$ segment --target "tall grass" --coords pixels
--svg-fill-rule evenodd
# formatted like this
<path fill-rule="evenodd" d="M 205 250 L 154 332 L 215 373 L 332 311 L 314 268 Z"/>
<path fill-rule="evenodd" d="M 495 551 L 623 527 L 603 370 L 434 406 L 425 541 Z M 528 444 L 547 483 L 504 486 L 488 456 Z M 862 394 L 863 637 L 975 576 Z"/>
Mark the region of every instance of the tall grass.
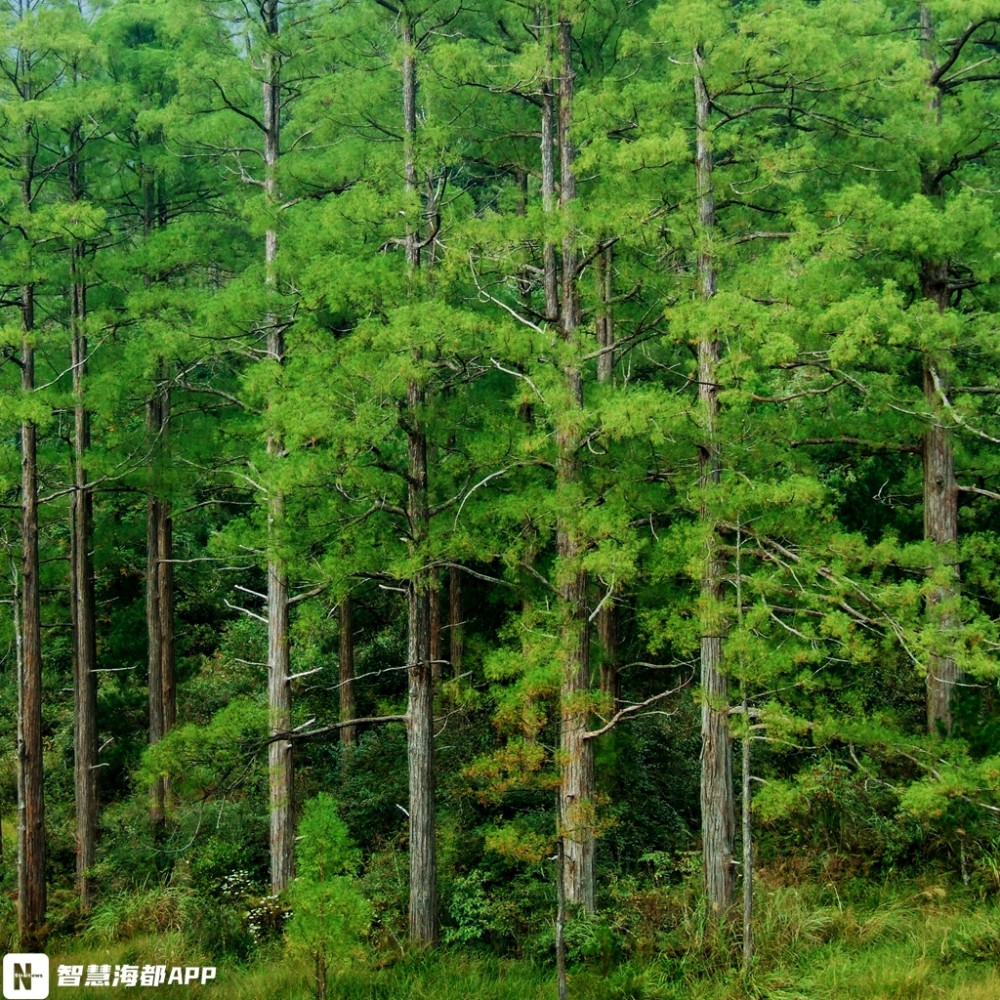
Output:
<path fill-rule="evenodd" d="M 994 898 L 982 898 L 957 886 L 861 881 L 762 887 L 757 900 L 757 960 L 749 978 L 739 972 L 736 930 L 708 920 L 694 885 L 664 890 L 674 894 L 655 954 L 628 957 L 609 966 L 605 961 L 581 962 L 570 971 L 570 996 L 575 1000 L 925 1000 L 993 1000 L 1000 995 L 1000 910 Z M 551 964 L 492 957 L 483 952 L 444 949 L 407 955 L 377 955 L 330 983 L 330 998 L 349 1000 L 556 1000 L 556 983 Z M 51 943 L 49 952 L 54 964 L 213 964 L 210 934 L 197 924 L 213 914 L 184 890 L 161 886 L 106 902 L 94 913 L 87 933 Z M 241 962 L 231 958 L 218 962 L 218 979 L 203 989 L 206 1000 L 307 1000 L 313 996 L 311 963 L 290 956 L 278 941 Z M 154 992 L 163 1000 L 203 995 L 199 986 L 162 987 Z M 135 990 L 102 989 L 104 996 L 132 995 Z"/>

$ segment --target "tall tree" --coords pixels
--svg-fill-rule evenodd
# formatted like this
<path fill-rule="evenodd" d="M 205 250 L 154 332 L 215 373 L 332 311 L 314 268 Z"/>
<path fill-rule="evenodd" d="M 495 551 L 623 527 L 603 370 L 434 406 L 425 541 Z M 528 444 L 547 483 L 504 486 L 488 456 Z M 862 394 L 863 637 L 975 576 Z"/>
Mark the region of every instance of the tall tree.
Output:
<path fill-rule="evenodd" d="M 421 566 L 406 583 L 408 615 L 408 686 L 407 717 L 409 792 L 410 879 L 409 930 L 411 940 L 420 944 L 433 944 L 439 935 L 433 745 L 434 727 L 434 674 L 431 653 L 431 613 L 430 590 L 434 583 L 434 574 Z M 407 491 L 406 514 L 410 547 L 418 560 L 423 560 L 429 531 L 428 440 L 423 424 L 427 399 L 425 387 L 416 377 L 409 381 L 404 426 L 407 439 Z M 403 179 L 410 213 L 419 201 L 417 158 L 417 107 L 418 93 L 416 24 L 410 4 L 404 0 L 395 11 L 399 19 L 402 50 Z M 416 220 L 408 222 L 405 238 L 405 250 L 409 285 L 416 285 L 421 264 L 421 230 Z"/>
<path fill-rule="evenodd" d="M 277 484 L 271 486 L 268 498 L 267 614 L 268 618 L 268 703 L 272 735 L 291 730 L 291 699 L 289 641 L 289 598 L 287 569 L 277 543 L 283 519 L 284 498 Z M 280 0 L 262 0 L 260 10 L 263 32 L 263 95 L 264 188 L 268 212 L 273 213 L 278 207 L 278 170 L 281 145 L 281 54 L 278 43 L 280 28 Z M 293 767 L 291 742 L 277 739 L 269 745 L 271 869 L 271 892 L 283 892 L 292 877 L 294 860 Z M 270 362 L 282 366 L 285 358 L 285 320 L 272 313 L 266 318 L 266 354 Z M 274 223 L 269 223 L 264 238 L 265 282 L 270 290 L 275 287 L 278 235 Z M 274 461 L 281 457 L 284 445 L 277 434 L 268 432 L 267 453 Z"/>
<path fill-rule="evenodd" d="M 74 482 L 71 510 L 71 612 L 74 646 L 74 724 L 77 843 L 77 879 L 82 909 L 86 912 L 93 902 L 93 887 L 89 871 L 96 859 L 96 838 L 99 806 L 98 793 L 98 756 L 96 614 L 93 555 L 93 487 L 88 483 L 87 460 L 91 437 L 91 417 L 85 397 L 88 348 L 87 329 L 87 283 L 85 273 L 86 243 L 75 239 L 70 247 L 71 361 L 73 372 L 74 417 L 73 454 Z M 85 198 L 82 121 L 72 122 L 69 138 L 69 174 L 71 203 L 78 204 Z"/>
<path fill-rule="evenodd" d="M 18 928 L 20 948 L 25 951 L 41 950 L 44 942 L 47 893 L 46 840 L 42 724 L 42 662 L 39 542 L 38 448 L 37 404 L 32 399 L 35 392 L 36 329 L 36 237 L 33 219 L 43 171 L 41 126 L 33 104 L 52 81 L 43 79 L 44 56 L 30 48 L 31 29 L 38 22 L 40 1 L 23 0 L 6 11 L 13 17 L 5 26 L 9 33 L 3 48 L 3 74 L 12 87 L 11 97 L 23 110 L 5 153 L 6 164 L 15 176 L 19 202 L 14 229 L 22 238 L 19 304 L 21 395 L 20 449 L 21 465 L 20 529 L 21 541 L 20 677 L 18 712 Z"/>
<path fill-rule="evenodd" d="M 590 688 L 590 646 L 588 576 L 579 561 L 585 542 L 580 538 L 573 500 L 579 488 L 583 393 L 583 376 L 579 363 L 572 360 L 564 366 L 566 412 L 556 427 L 557 467 L 555 492 L 560 500 L 556 552 L 561 564 L 558 596 L 563 620 L 561 628 L 560 747 L 559 831 L 562 842 L 562 880 L 568 903 L 591 913 L 596 907 L 596 888 L 594 868 L 595 792 L 593 744 L 585 738 L 589 717 L 587 698 Z M 558 60 L 558 116 L 556 134 L 559 168 L 559 209 L 568 216 L 576 197 L 574 121 L 574 59 L 572 21 L 561 3 L 555 14 L 555 44 Z M 579 344 L 578 240 L 571 225 L 564 219 L 565 233 L 562 244 L 559 325 L 561 341 L 571 348 L 570 358 Z M 542 31 L 548 31 L 549 18 L 543 12 Z"/>
<path fill-rule="evenodd" d="M 711 513 L 712 491 L 720 485 L 722 469 L 721 448 L 718 434 L 720 341 L 718 332 L 706 322 L 698 339 L 698 393 L 702 440 L 699 451 L 699 486 L 702 492 L 701 527 L 704 537 L 701 583 L 701 632 L 700 651 L 702 714 L 701 795 L 702 844 L 706 893 L 712 912 L 722 916 L 734 902 L 733 844 L 735 823 L 731 741 L 729 731 L 729 702 L 728 681 L 723 661 L 724 619 L 722 609 L 724 567 L 719 554 L 718 530 Z M 696 44 L 693 54 L 696 136 L 695 180 L 700 243 L 697 262 L 700 295 L 707 304 L 715 295 L 717 288 L 716 264 L 712 243 L 715 238 L 715 201 L 711 139 L 711 98 L 705 81 L 702 48 Z"/>

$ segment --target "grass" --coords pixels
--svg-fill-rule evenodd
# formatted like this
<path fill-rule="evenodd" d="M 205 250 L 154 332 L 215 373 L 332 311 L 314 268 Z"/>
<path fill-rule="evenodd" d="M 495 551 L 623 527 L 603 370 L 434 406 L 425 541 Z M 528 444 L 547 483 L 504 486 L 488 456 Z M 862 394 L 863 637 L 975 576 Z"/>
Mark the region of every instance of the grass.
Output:
<path fill-rule="evenodd" d="M 756 921 L 757 960 L 751 978 L 743 979 L 736 964 L 735 933 L 721 933 L 705 920 L 694 891 L 679 893 L 656 953 L 648 958 L 577 966 L 570 973 L 571 1000 L 933 1000 L 995 1000 L 1000 994 L 1000 909 L 995 898 L 982 898 L 958 886 L 896 882 L 858 882 L 846 884 L 771 885 L 760 888 Z M 372 957 L 368 964 L 353 962 L 339 977 L 331 974 L 329 998 L 339 1000 L 556 1000 L 556 985 L 553 967 L 452 948 L 434 952 Z M 159 900 L 154 892 L 118 902 L 98 913 L 89 933 L 50 942 L 52 964 L 159 964 L 182 966 L 211 964 L 202 929 L 178 922 L 179 903 L 166 890 Z M 157 988 L 154 995 L 165 1000 L 202 996 L 216 1000 L 309 1000 L 313 996 L 311 964 L 289 956 L 277 945 L 243 963 L 219 961 L 217 980 L 205 987 L 176 985 Z M 135 995 L 134 988 L 102 989 L 104 997 Z"/>

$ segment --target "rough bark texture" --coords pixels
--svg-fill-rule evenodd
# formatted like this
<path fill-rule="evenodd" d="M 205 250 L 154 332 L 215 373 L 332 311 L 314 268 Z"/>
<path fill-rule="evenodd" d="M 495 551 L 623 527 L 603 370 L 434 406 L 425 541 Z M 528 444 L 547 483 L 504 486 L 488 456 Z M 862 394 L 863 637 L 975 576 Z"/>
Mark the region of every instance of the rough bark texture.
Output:
<path fill-rule="evenodd" d="M 23 794 L 19 807 L 19 847 L 18 898 L 19 944 L 23 952 L 41 951 L 44 943 L 46 902 L 46 843 L 43 774 L 42 710 L 42 665 L 40 609 L 36 426 L 29 421 L 21 423 L 22 493 L 21 497 L 22 587 L 21 628 L 22 665 L 19 722 L 19 744 L 20 784 Z M 23 289 L 21 310 L 22 330 L 22 389 L 26 394 L 34 391 L 34 287 L 29 284 Z M 31 185 L 28 179 L 24 185 L 24 202 L 30 207 Z"/>
<path fill-rule="evenodd" d="M 354 718 L 356 714 L 354 684 L 355 667 L 352 605 L 350 595 L 345 595 L 341 602 L 339 610 L 339 632 L 338 641 L 339 663 L 339 718 L 342 723 Z M 355 726 L 344 726 L 340 731 L 340 741 L 343 746 L 351 746 L 356 742 L 357 732 Z"/>
<path fill-rule="evenodd" d="M 94 578 L 92 553 L 93 495 L 87 484 L 86 458 L 90 443 L 90 415 L 83 400 L 87 358 L 86 317 L 86 283 L 81 271 L 85 247 L 76 243 L 70 250 L 71 304 L 71 361 L 73 369 L 74 419 L 73 453 L 74 465 L 74 489 L 71 506 L 71 616 L 73 636 L 74 696 L 74 756 L 77 888 L 82 911 L 88 913 L 94 900 L 93 886 L 88 872 L 96 860 L 96 837 L 99 807 L 97 758 L 98 752 L 96 655 Z M 69 163 L 71 196 L 75 202 L 84 197 L 79 130 L 74 129 L 71 139 L 71 155 Z"/>
<path fill-rule="evenodd" d="M 408 697 L 407 724 L 408 746 L 410 866 L 409 901 L 409 935 L 414 943 L 429 945 L 436 942 L 439 934 L 438 919 L 433 747 L 434 678 L 431 662 L 431 622 L 429 592 L 430 574 L 420 573 L 408 583 Z M 418 551 L 426 539 L 429 518 L 426 439 L 417 419 L 424 401 L 422 391 L 412 382 L 408 392 L 408 498 L 407 513 L 412 546 Z"/>
<path fill-rule="evenodd" d="M 18 929 L 20 950 L 24 952 L 41 951 L 45 940 L 46 886 L 46 845 L 42 724 L 42 663 L 39 566 L 37 430 L 33 422 L 24 419 L 20 426 L 21 470 L 21 546 L 20 671 L 18 729 L 18 786 L 20 791 L 18 837 Z M 25 397 L 35 391 L 35 286 L 28 281 L 21 291 L 21 385 Z M 22 161 L 21 198 L 25 214 L 31 214 L 34 195 L 34 157 L 26 152 Z M 20 97 L 26 102 L 32 99 L 29 58 L 23 51 L 18 51 Z M 33 138 L 31 124 L 24 126 L 25 148 L 30 148 Z"/>
<path fill-rule="evenodd" d="M 289 646 L 289 603 L 287 570 L 278 548 L 278 534 L 284 518 L 284 497 L 277 491 L 271 491 L 268 503 L 268 528 L 269 550 L 267 571 L 268 645 L 268 699 L 271 733 L 288 732 L 291 728 L 290 653 Z M 269 744 L 270 860 L 272 893 L 286 889 L 293 875 L 294 854 L 293 769 L 291 741 L 279 740 Z M 265 192 L 272 205 L 278 201 L 277 170 L 280 153 L 280 60 L 275 50 L 279 29 L 279 0 L 264 0 L 260 8 L 265 33 L 268 37 L 264 66 L 263 97 Z M 270 360 L 280 365 L 284 363 L 284 334 L 282 325 L 276 316 L 267 317 L 267 355 Z M 270 227 L 265 234 L 265 273 L 268 286 L 274 287 L 278 242 L 277 231 Z M 275 461 L 283 454 L 283 442 L 272 432 L 267 439 L 267 454 Z"/>
<path fill-rule="evenodd" d="M 723 623 L 720 611 L 723 583 L 723 569 L 718 553 L 717 533 L 706 503 L 700 512 L 705 535 L 701 586 L 702 620 L 701 653 L 702 741 L 700 793 L 705 887 L 711 913 L 722 916 L 734 903 L 733 855 L 735 818 L 727 677 L 723 671 Z M 715 211 L 712 172 L 713 165 L 709 132 L 710 100 L 702 74 L 701 52 L 694 50 L 697 134 L 696 177 L 701 246 L 697 260 L 701 297 L 707 301 L 716 294 L 716 271 L 710 243 L 715 225 Z M 700 488 L 706 493 L 721 480 L 721 461 L 717 425 L 719 411 L 718 388 L 719 343 L 713 333 L 705 333 L 698 342 L 699 398 L 703 439 L 699 454 Z"/>
<path fill-rule="evenodd" d="M 952 727 L 952 697 L 960 675 L 955 659 L 948 654 L 949 635 L 958 625 L 959 576 L 958 569 L 958 492 L 954 469 L 954 454 L 951 430 L 945 425 L 941 393 L 947 389 L 944 358 L 927 352 L 924 360 L 923 383 L 924 399 L 933 420 L 923 436 L 923 482 L 924 538 L 935 543 L 944 560 L 942 566 L 931 570 L 938 581 L 925 598 L 928 624 L 939 632 L 928 662 L 926 685 L 926 713 L 928 733 L 950 732 Z M 947 261 L 928 260 L 923 263 L 921 276 L 923 297 L 943 312 L 950 306 L 950 269 Z M 923 4 L 920 13 L 923 50 L 933 79 L 937 66 L 934 48 L 934 29 L 929 8 Z M 923 193 L 934 200 L 943 197 L 943 181 L 932 168 L 923 175 Z M 940 124 L 942 113 L 941 93 L 935 89 L 930 108 Z"/>
<path fill-rule="evenodd" d="M 161 666 L 160 673 L 164 736 L 176 724 L 176 690 L 174 644 L 174 580 L 173 557 L 172 506 L 169 500 L 161 499 L 158 505 L 158 573 L 157 577 Z M 170 420 L 170 392 L 165 388 L 161 403 L 161 415 L 165 434 Z"/>
<path fill-rule="evenodd" d="M 435 943 L 439 934 L 437 893 L 436 830 L 434 808 L 433 725 L 433 680 L 429 660 L 429 617 L 428 596 L 415 579 L 408 586 L 408 736 L 410 868 L 409 893 L 409 936 L 414 943 L 428 945 Z"/>
<path fill-rule="evenodd" d="M 572 511 L 565 509 L 578 489 L 580 474 L 578 454 L 580 446 L 578 422 L 562 418 L 557 427 L 557 492 L 564 501 L 557 526 L 557 553 L 563 566 L 564 581 L 558 586 L 564 624 L 560 633 L 563 662 L 560 695 L 560 829 L 564 891 L 569 905 L 592 913 L 596 908 L 594 857 L 595 818 L 594 813 L 595 774 L 592 742 L 585 739 L 589 713 L 590 679 L 588 587 L 587 573 L 574 567 L 582 552 Z M 574 85 L 571 22 L 561 17 L 556 28 L 560 70 L 558 90 L 558 140 L 560 168 L 560 209 L 567 210 L 576 197 L 574 165 L 575 149 L 572 140 Z M 575 344 L 578 334 L 577 254 L 574 234 L 568 231 L 563 241 L 560 316 L 560 335 L 565 342 Z M 571 405 L 578 410 L 583 406 L 582 374 L 578 365 L 570 364 L 563 371 Z"/>
<path fill-rule="evenodd" d="M 407 584 L 408 612 L 408 699 L 407 719 L 409 786 L 409 939 L 418 945 L 434 945 L 439 937 L 433 744 L 434 681 L 431 657 L 430 571 L 419 569 Z M 414 380 L 408 386 L 405 426 L 408 443 L 407 480 L 408 484 L 407 517 L 411 550 L 420 556 L 428 535 L 430 514 L 428 496 L 428 443 L 422 422 L 426 399 L 425 390 Z M 401 19 L 403 49 L 402 84 L 404 179 L 406 194 L 414 198 L 418 192 L 416 154 L 417 121 L 416 112 L 418 87 L 414 27 L 408 8 L 403 7 Z M 406 230 L 406 257 L 411 280 L 420 266 L 419 222 L 410 222 Z"/>
<path fill-rule="evenodd" d="M 146 576 L 145 581 L 146 604 L 149 729 L 148 741 L 151 746 L 159 742 L 175 722 L 176 702 L 174 679 L 172 529 L 170 501 L 165 497 L 160 473 L 164 460 L 165 443 L 169 431 L 171 400 L 166 362 L 160 359 L 155 366 L 155 386 L 146 406 L 146 425 L 152 459 L 150 491 L 147 501 Z M 145 178 L 143 188 L 144 200 L 143 209 L 144 233 L 148 239 L 156 227 L 166 225 L 165 191 L 150 172 Z M 150 819 L 155 829 L 161 830 L 166 819 L 168 788 L 167 780 L 159 777 L 150 788 Z M 151 285 L 154 276 L 146 274 L 145 283 Z"/>
<path fill-rule="evenodd" d="M 161 487 L 154 472 L 152 489 L 147 502 L 147 541 L 146 602 L 148 654 L 149 744 L 153 745 L 159 742 L 176 721 L 176 700 L 174 670 L 174 615 L 172 530 L 171 503 L 159 494 Z M 159 367 L 158 387 L 153 397 L 147 401 L 147 429 L 157 452 L 162 452 L 170 417 L 170 395 L 166 383 L 165 366 L 161 363 Z M 168 792 L 167 780 L 160 778 L 151 787 L 151 820 L 156 827 L 165 823 Z"/>
<path fill-rule="evenodd" d="M 959 578 L 957 561 L 958 533 L 958 491 L 954 471 L 954 458 L 951 431 L 942 424 L 941 403 L 936 382 L 942 381 L 933 359 L 927 359 L 924 375 L 924 390 L 928 409 L 936 416 L 924 435 L 923 460 L 924 537 L 935 543 L 943 558 L 943 565 L 933 571 L 939 581 L 925 597 L 928 623 L 939 632 L 934 651 L 929 658 L 927 676 L 927 724 L 929 733 L 950 732 L 952 725 L 952 700 L 959 673 L 955 659 L 948 654 L 949 634 L 958 627 Z"/>
<path fill-rule="evenodd" d="M 754 957 L 753 918 L 753 854 L 752 821 L 751 760 L 751 737 L 748 733 L 742 740 L 741 803 L 743 871 L 742 883 L 743 893 L 743 956 L 742 963 L 744 974 L 749 974 Z M 749 726 L 748 706 L 744 700 L 743 709 Z"/>
<path fill-rule="evenodd" d="M 595 261 L 595 277 L 598 300 L 600 304 L 595 323 L 596 340 L 600 351 L 597 361 L 597 382 L 605 385 L 612 381 L 614 369 L 614 327 L 611 303 L 613 284 L 613 249 L 609 246 L 597 254 Z M 603 600 L 597 615 L 597 631 L 602 650 L 600 669 L 600 685 L 602 694 L 608 696 L 613 710 L 620 700 L 621 688 L 618 653 L 619 637 L 619 610 L 614 591 Z"/>
<path fill-rule="evenodd" d="M 457 567 L 452 567 L 450 571 L 449 584 L 449 642 L 450 660 L 453 676 L 457 678 L 461 674 L 464 657 L 465 624 L 464 620 L 462 571 Z"/>
<path fill-rule="evenodd" d="M 547 219 L 551 218 L 556 208 L 556 92 L 552 66 L 554 59 L 551 26 L 551 13 L 549 2 L 538 7 L 536 12 L 540 35 L 546 47 L 546 68 L 541 85 L 541 191 L 543 210 Z M 558 268 L 556 246 L 547 235 L 543 243 L 543 285 L 545 301 L 545 317 L 550 322 L 557 322 L 559 314 Z"/>
<path fill-rule="evenodd" d="M 146 577 L 145 581 L 148 648 L 147 654 L 149 719 L 148 742 L 153 747 L 162 739 L 164 732 L 164 721 L 162 689 L 162 658 L 160 637 L 159 534 L 161 520 L 158 499 L 152 492 L 147 499 Z M 163 779 L 156 779 L 150 791 L 150 819 L 155 828 L 162 826 L 165 818 L 165 785 Z M 157 392 L 147 403 L 147 427 L 151 436 L 158 432 L 160 400 Z"/>
<path fill-rule="evenodd" d="M 443 653 L 442 615 L 440 585 L 437 572 L 432 570 L 429 576 L 429 596 L 430 638 L 429 657 L 432 669 L 432 676 L 435 683 L 439 682 L 441 678 Z"/>

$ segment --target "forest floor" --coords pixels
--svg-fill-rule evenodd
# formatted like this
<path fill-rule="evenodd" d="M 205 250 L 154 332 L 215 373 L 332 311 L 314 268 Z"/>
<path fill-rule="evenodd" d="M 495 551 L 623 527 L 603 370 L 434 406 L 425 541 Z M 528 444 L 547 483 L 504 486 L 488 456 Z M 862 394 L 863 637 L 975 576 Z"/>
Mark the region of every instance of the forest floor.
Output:
<path fill-rule="evenodd" d="M 754 974 L 746 980 L 735 966 L 733 937 L 724 943 L 705 929 L 694 912 L 666 931 L 656 957 L 623 961 L 618 954 L 597 955 L 573 968 L 568 979 L 571 1000 L 911 1000 L 994 1000 L 1000 996 L 1000 911 L 997 901 L 963 887 L 888 880 L 884 882 L 761 888 L 756 932 L 758 953 Z M 374 958 L 368 965 L 353 960 L 345 971 L 330 970 L 329 1000 L 536 1000 L 555 1000 L 557 993 L 553 967 L 445 947 L 432 954 Z M 311 963 L 294 959 L 276 947 L 241 965 L 219 963 L 217 980 L 205 986 L 162 986 L 150 994 L 162 1000 L 203 996 L 217 1000 L 308 1000 L 313 996 Z M 195 953 L 181 929 L 157 935 L 137 935 L 117 942 L 86 935 L 50 943 L 49 955 L 54 964 L 209 964 L 210 958 Z M 102 989 L 102 996 L 135 995 L 135 989 Z M 70 996 L 74 990 L 53 988 L 52 996 Z"/>

